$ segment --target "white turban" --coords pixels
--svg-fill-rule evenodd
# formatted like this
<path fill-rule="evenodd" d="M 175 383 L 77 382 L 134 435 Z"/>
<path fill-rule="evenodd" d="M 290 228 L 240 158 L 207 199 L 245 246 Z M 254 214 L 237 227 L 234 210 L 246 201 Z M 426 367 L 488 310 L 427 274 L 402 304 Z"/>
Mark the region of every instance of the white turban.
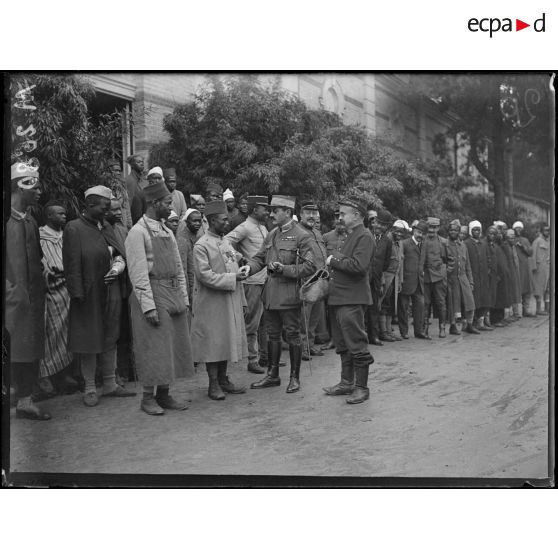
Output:
<path fill-rule="evenodd" d="M 188 208 L 185 213 L 183 220 L 186 221 L 189 215 L 195 212 L 200 213 L 197 209 L 192 208 Z"/>
<path fill-rule="evenodd" d="M 469 234 L 471 234 L 472 229 L 477 227 L 481 229 L 482 231 L 482 226 L 480 222 L 475 220 L 476 221 L 471 221 L 468 226 L 469 230 Z"/>
<path fill-rule="evenodd" d="M 157 166 L 152 168 L 148 171 L 147 176 L 148 177 L 153 174 L 159 174 L 162 178 L 163 176 L 163 172 L 161 168 L 162 167 Z"/>
<path fill-rule="evenodd" d="M 173 210 L 172 209 L 167 219 L 168 220 L 170 220 L 174 218 L 178 219 L 178 214 Z"/>
<path fill-rule="evenodd" d="M 519 228 L 523 229 L 524 227 L 523 223 L 521 221 L 517 221 L 512 225 L 512 229 Z"/>
<path fill-rule="evenodd" d="M 507 227 L 506 223 L 502 221 L 498 220 L 493 222 L 493 225 L 497 227 Z"/>
<path fill-rule="evenodd" d="M 230 199 L 234 200 L 235 198 L 231 190 L 227 188 L 223 194 L 223 201 L 232 200 Z"/>
<path fill-rule="evenodd" d="M 402 220 L 397 220 L 393 223 L 392 227 L 394 228 L 398 228 L 406 230 L 410 230 L 409 226 L 406 221 Z"/>

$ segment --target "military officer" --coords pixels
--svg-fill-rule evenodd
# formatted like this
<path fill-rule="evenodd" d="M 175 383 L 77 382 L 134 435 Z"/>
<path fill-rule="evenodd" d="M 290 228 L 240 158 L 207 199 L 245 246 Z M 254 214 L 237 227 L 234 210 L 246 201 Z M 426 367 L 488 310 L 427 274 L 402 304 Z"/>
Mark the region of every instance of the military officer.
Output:
<path fill-rule="evenodd" d="M 369 369 L 374 360 L 368 349 L 368 341 L 365 326 L 365 308 L 372 303 L 372 299 L 368 274 L 369 264 L 374 248 L 374 242 L 370 231 L 364 227 L 363 222 L 366 215 L 366 206 L 357 199 L 345 199 L 340 201 L 340 218 L 344 223 L 349 233 L 347 239 L 341 248 L 328 256 L 327 262 L 331 270 L 330 288 L 328 302 L 331 312 L 333 341 L 341 360 L 341 381 L 334 386 L 323 388 L 327 395 L 350 395 L 345 401 L 350 404 L 359 404 L 369 399 L 369 390 L 367 386 Z"/>
<path fill-rule="evenodd" d="M 250 268 L 249 274 L 253 275 L 265 267 L 268 271 L 268 277 L 262 295 L 269 340 L 268 351 L 268 371 L 263 379 L 250 385 L 252 389 L 266 388 L 280 385 L 279 368 L 279 359 L 282 345 L 281 337 L 283 326 L 286 331 L 286 338 L 289 348 L 291 372 L 287 393 L 297 392 L 300 388 L 299 376 L 302 357 L 302 347 L 300 333 L 301 311 L 301 302 L 299 296 L 299 281 L 315 272 L 316 266 L 313 259 L 315 251 L 313 236 L 294 221 L 293 216 L 296 201 L 294 197 L 274 195 L 270 205 L 277 227 L 268 234 L 261 248 L 247 263 Z"/>

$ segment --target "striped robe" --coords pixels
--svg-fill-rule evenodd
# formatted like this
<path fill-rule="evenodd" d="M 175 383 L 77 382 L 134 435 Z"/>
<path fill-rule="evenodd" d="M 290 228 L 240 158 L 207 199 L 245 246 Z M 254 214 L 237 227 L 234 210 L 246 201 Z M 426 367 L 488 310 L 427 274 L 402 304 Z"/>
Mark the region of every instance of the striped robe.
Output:
<path fill-rule="evenodd" d="M 73 358 L 68 349 L 68 329 L 70 301 L 63 272 L 62 249 L 62 231 L 58 232 L 47 226 L 39 228 L 41 246 L 43 253 L 43 262 L 45 273 L 53 274 L 53 269 L 60 270 L 53 275 L 46 275 L 48 289 L 46 295 L 46 320 L 45 355 L 40 364 L 40 377 L 52 376 L 69 365 Z"/>

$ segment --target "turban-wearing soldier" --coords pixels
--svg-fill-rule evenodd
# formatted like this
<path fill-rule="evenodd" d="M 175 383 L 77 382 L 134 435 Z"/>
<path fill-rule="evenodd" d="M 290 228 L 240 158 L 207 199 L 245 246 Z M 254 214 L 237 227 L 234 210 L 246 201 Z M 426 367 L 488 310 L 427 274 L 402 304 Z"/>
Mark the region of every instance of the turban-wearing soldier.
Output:
<path fill-rule="evenodd" d="M 323 389 L 327 395 L 348 395 L 346 402 L 350 404 L 360 404 L 369 398 L 368 380 L 369 366 L 375 361 L 368 349 L 368 341 L 365 326 L 365 309 L 372 301 L 368 272 L 374 246 L 373 238 L 369 230 L 365 229 L 363 222 L 366 215 L 366 207 L 361 201 L 353 199 L 340 200 L 340 218 L 344 223 L 349 233 L 346 240 L 340 248 L 327 257 L 327 263 L 331 271 L 328 302 L 331 312 L 333 342 L 341 360 L 341 379 L 338 384 Z"/>
<path fill-rule="evenodd" d="M 533 281 L 531 271 L 531 264 L 530 259 L 533 254 L 533 250 L 528 240 L 523 236 L 524 226 L 521 221 L 517 221 L 512 226 L 513 231 L 515 232 L 517 253 L 519 264 L 520 287 L 522 302 L 522 313 L 523 317 L 534 317 L 537 315 L 530 311 L 530 307 L 533 291 Z"/>
<path fill-rule="evenodd" d="M 314 237 L 293 219 L 296 198 L 280 195 L 274 195 L 270 204 L 277 226 L 267 236 L 262 247 L 254 257 L 248 260 L 251 275 L 267 267 L 268 278 L 264 287 L 263 298 L 265 318 L 268 329 L 268 370 L 266 375 L 261 381 L 251 384 L 251 388 L 256 389 L 280 386 L 279 364 L 282 345 L 281 337 L 284 327 L 289 348 L 291 372 L 287 393 L 297 392 L 300 388 L 300 368 L 302 356 L 302 348 L 300 335 L 301 305 L 299 294 L 299 281 L 315 272 L 316 268 L 313 258 L 314 251 Z"/>
<path fill-rule="evenodd" d="M 485 325 L 485 318 L 491 305 L 489 289 L 489 271 L 487 246 L 481 237 L 482 231 L 482 227 L 479 221 L 475 220 L 470 222 L 468 226 L 469 232 L 469 237 L 465 242 L 468 251 L 474 286 L 473 290 L 475 305 L 475 321 L 476 329 L 483 331 L 492 330 L 490 326 Z"/>
<path fill-rule="evenodd" d="M 42 255 L 37 224 L 27 209 L 37 205 L 41 193 L 38 170 L 23 163 L 14 163 L 11 168 L 11 213 L 6 225 L 6 267 L 5 324 L 10 336 L 10 371 L 17 385 L 16 395 L 17 399 L 16 417 L 37 420 L 49 420 L 51 416 L 36 406 L 31 397 L 35 385 L 39 376 L 39 361 L 44 355 L 45 284 L 41 262 Z"/>
<path fill-rule="evenodd" d="M 130 304 L 133 338 L 133 349 L 138 377 L 143 387 L 142 410 L 150 415 L 161 415 L 167 410 L 186 410 L 188 405 L 177 400 L 169 393 L 171 385 L 177 377 L 192 375 L 194 371 L 188 323 L 188 311 L 189 301 L 184 271 L 174 234 L 162 223 L 170 215 L 172 203 L 171 194 L 162 180 L 148 185 L 144 190 L 147 207 L 146 212 L 130 231 L 125 243 L 128 262 L 128 271 L 133 290 L 130 300 Z"/>
<path fill-rule="evenodd" d="M 532 247 L 533 251 L 532 262 L 533 284 L 534 294 L 536 301 L 536 314 L 545 316 L 548 315 L 550 307 L 549 291 L 550 261 L 551 257 L 549 237 L 550 233 L 550 226 L 545 223 L 540 226 L 540 230 L 538 236 L 533 242 Z"/>
<path fill-rule="evenodd" d="M 448 316 L 450 324 L 449 334 L 458 335 L 462 334 L 458 329 L 456 323 L 457 315 L 463 313 L 467 324 L 465 331 L 472 334 L 480 334 L 479 330 L 474 327 L 474 321 L 475 301 L 473 295 L 474 282 L 467 248 L 459 239 L 459 235 L 461 227 L 459 220 L 454 220 L 449 224 L 448 233 L 449 238 L 448 243 L 448 254 L 453 260 L 453 265 L 448 267 L 447 275 L 448 295 Z"/>

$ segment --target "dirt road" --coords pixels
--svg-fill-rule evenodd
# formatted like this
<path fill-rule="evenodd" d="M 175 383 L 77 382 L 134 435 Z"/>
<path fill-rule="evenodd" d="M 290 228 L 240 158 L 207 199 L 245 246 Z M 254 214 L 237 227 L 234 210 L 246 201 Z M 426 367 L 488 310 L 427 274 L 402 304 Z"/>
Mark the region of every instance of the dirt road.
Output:
<path fill-rule="evenodd" d="M 45 424 L 15 419 L 11 411 L 11 470 L 39 472 L 227 474 L 442 477 L 548 477 L 548 388 L 549 320 L 538 316 L 489 333 L 423 341 L 413 339 L 372 348 L 375 359 L 369 384 L 371 395 L 369 402 L 353 406 L 346 404 L 343 397 L 326 397 L 320 388 L 338 382 L 339 359 L 332 350 L 312 360 L 312 374 L 307 363 L 303 363 L 302 390 L 295 394 L 285 394 L 288 371 L 282 367 L 282 387 L 250 391 L 216 403 L 206 398 L 207 378 L 203 369 L 193 379 L 178 381 L 174 392 L 192 401 L 189 411 L 169 413 L 162 417 L 149 417 L 139 410 L 139 399 L 103 400 L 97 408 L 86 408 L 78 395 L 58 397 L 43 404 L 55 417 Z M 245 364 L 232 366 L 233 381 L 246 384 L 260 377 L 245 372 Z"/>

